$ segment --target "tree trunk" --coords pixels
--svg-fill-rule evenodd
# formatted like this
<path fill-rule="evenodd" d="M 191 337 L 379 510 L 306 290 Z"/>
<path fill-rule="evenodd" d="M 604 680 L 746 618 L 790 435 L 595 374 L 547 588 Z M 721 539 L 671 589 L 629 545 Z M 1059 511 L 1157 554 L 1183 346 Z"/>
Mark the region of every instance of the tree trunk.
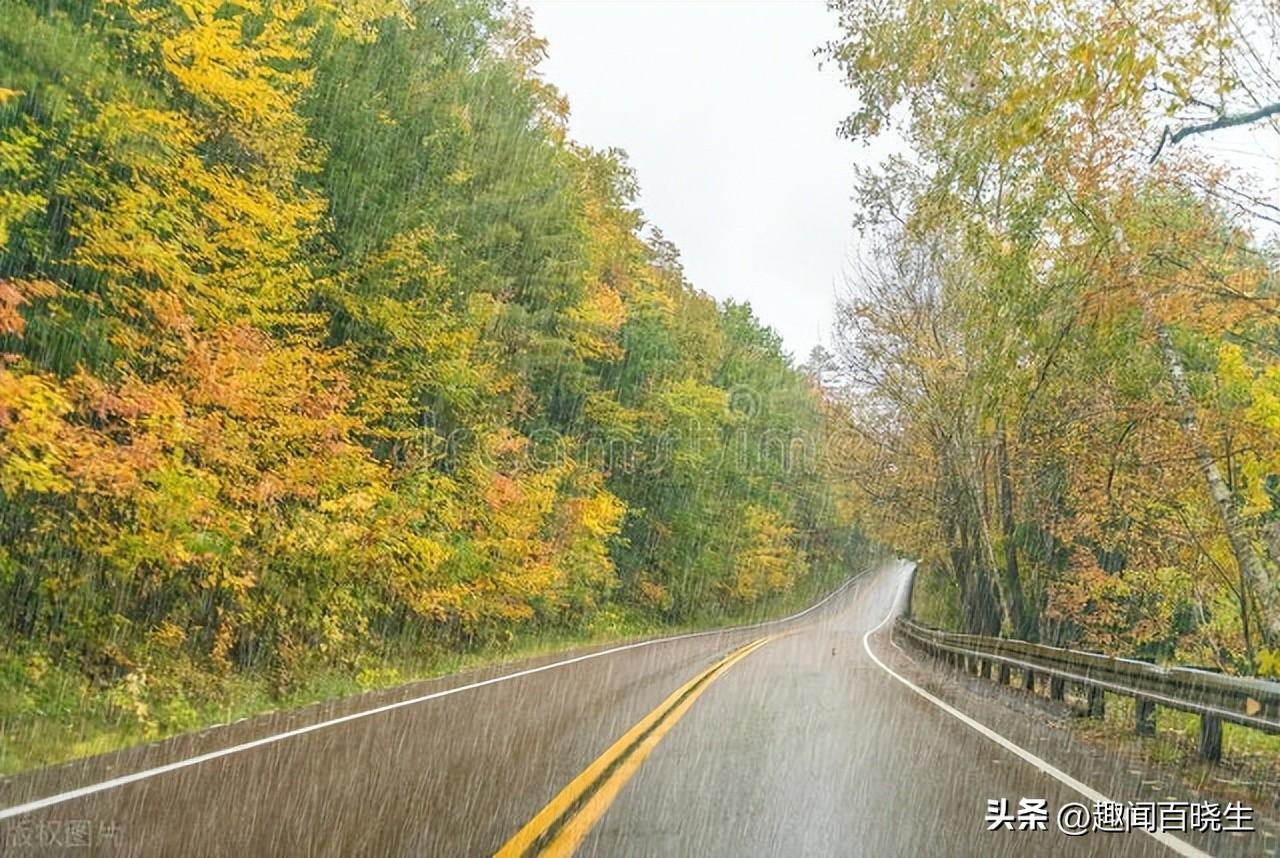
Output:
<path fill-rule="evenodd" d="M 1016 545 L 1014 538 L 1015 523 L 1013 511 L 1014 502 L 1007 447 L 1007 440 L 1003 423 L 998 428 L 995 450 L 999 503 L 1004 554 L 1004 590 L 1010 619 L 1015 635 L 1020 639 L 1035 642 L 1036 623 L 1027 608 L 1021 586 Z"/>
<path fill-rule="evenodd" d="M 1238 597 L 1246 661 L 1249 673 L 1255 673 L 1257 668 L 1256 653 L 1252 638 L 1250 617 L 1249 590 L 1248 582 L 1242 570 L 1238 582 Z M 1229 435 L 1224 445 L 1224 455 L 1226 463 L 1228 489 L 1234 492 L 1235 486 L 1235 477 L 1231 453 L 1231 443 Z"/>
<path fill-rule="evenodd" d="M 1243 581 L 1247 581 L 1254 594 L 1254 602 L 1261 616 L 1259 632 L 1264 646 L 1270 649 L 1280 644 L 1280 597 L 1252 542 L 1241 523 L 1235 500 L 1203 438 L 1182 361 L 1174 346 L 1168 326 L 1157 325 L 1156 330 L 1166 367 L 1170 377 L 1179 413 L 1178 420 L 1190 443 L 1220 516 L 1233 553 L 1237 561 Z"/>
<path fill-rule="evenodd" d="M 992 636 L 999 633 L 1001 622 L 1000 608 L 992 583 L 991 576 L 983 561 L 979 547 L 975 544 L 981 537 L 975 538 L 973 522 L 961 522 L 959 529 L 961 539 L 959 551 L 967 568 L 968 586 L 963 606 L 965 629 L 968 633 Z"/>

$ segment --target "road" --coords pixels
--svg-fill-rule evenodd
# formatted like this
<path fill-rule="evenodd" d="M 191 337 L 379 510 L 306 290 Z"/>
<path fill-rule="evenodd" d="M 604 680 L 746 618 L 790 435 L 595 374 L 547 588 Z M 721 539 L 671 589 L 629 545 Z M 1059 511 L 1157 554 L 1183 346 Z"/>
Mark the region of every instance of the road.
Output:
<path fill-rule="evenodd" d="M 291 713 L 276 714 L 159 744 L 33 773 L 0 784 L 0 814 L 7 855 L 490 855 L 496 853 L 601 856 L 778 856 L 1267 855 L 1276 844 L 1262 835 L 1098 833 L 1071 838 L 1056 830 L 1054 813 L 1067 802 L 1169 798 L 1149 775 L 1089 748 L 1000 701 L 965 700 L 962 712 L 948 680 L 891 641 L 887 619 L 899 603 L 908 566 L 892 562 L 864 576 L 816 609 L 787 622 L 557 656 L 443 679 Z M 986 830 L 987 801 L 1002 798 L 1047 800 L 1047 831 Z M 27 846 L 41 836 L 59 845 Z"/>

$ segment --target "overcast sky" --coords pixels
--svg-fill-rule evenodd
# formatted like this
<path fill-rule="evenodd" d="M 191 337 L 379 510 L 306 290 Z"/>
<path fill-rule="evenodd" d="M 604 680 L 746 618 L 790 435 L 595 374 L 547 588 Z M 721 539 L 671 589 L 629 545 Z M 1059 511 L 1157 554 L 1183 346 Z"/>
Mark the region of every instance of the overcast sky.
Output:
<path fill-rule="evenodd" d="M 542 70 L 570 99 L 572 137 L 594 147 L 624 148 L 637 172 L 645 216 L 679 247 L 690 282 L 716 297 L 750 301 L 758 316 L 782 335 L 786 347 L 801 361 L 829 330 L 835 293 L 852 244 L 852 163 L 870 157 L 834 132 L 839 121 L 852 110 L 854 99 L 831 67 L 819 72 L 813 49 L 836 35 L 835 20 L 822 2 L 704 2 L 529 0 L 537 31 L 549 40 L 549 58 Z"/>
<path fill-rule="evenodd" d="M 857 246 L 852 220 L 853 163 L 875 164 L 887 154 L 888 142 L 868 149 L 837 138 L 834 128 L 853 108 L 855 99 L 832 67 L 819 71 L 813 49 L 837 36 L 835 18 L 820 0 L 771 0 L 700 2 L 657 0 L 525 0 L 534 13 L 535 29 L 550 41 L 544 75 L 568 96 L 571 107 L 570 133 L 577 141 L 599 148 L 614 146 L 627 150 L 641 186 L 641 205 L 648 219 L 680 248 L 688 277 L 695 286 L 717 297 L 750 301 L 758 316 L 782 335 L 786 346 L 799 361 L 828 336 L 836 292 Z M 1218 132 L 1183 144 L 1208 151 L 1219 161 L 1250 170 L 1256 178 L 1240 184 L 1273 199 L 1280 188 L 1275 128 L 1251 127 Z M 1263 233 L 1276 235 L 1275 223 L 1254 222 Z"/>

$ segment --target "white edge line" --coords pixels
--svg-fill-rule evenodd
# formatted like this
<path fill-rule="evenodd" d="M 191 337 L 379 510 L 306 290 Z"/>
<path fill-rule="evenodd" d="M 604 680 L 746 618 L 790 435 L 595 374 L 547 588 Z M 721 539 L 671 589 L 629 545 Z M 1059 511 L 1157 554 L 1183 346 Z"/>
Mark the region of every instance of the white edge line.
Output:
<path fill-rule="evenodd" d="M 888 613 L 879 625 L 867 631 L 863 637 L 863 649 L 878 666 L 909 689 L 995 743 L 1076 792 L 1095 802 L 1111 800 L 1098 791 L 1080 781 L 1038 756 L 977 721 L 904 677 L 889 667 L 873 652 L 869 642 L 871 635 L 883 628 L 895 615 L 904 581 L 893 599 Z M 1166 832 L 1143 831 L 1174 852 L 1187 858 L 1214 858 L 1209 854 Z"/>
<path fill-rule="evenodd" d="M 618 646 L 444 690 L 380 706 L 282 732 L 162 765 L 134 772 L 0 810 L 0 820 L 21 816 L 59 804 L 157 776 L 330 727 L 482 687 L 629 650 L 710 635 L 738 632 L 795 620 L 822 606 L 864 577 L 872 569 L 867 569 L 849 579 L 818 602 L 794 615 L 744 626 L 715 629 L 647 640 Z"/>

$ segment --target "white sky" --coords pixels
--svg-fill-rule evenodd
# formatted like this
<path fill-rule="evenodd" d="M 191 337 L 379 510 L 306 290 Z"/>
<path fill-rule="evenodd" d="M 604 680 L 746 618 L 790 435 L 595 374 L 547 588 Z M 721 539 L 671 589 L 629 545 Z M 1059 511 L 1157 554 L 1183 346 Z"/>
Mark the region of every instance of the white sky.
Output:
<path fill-rule="evenodd" d="M 852 223 L 853 164 L 881 162 L 892 146 L 887 137 L 869 148 L 836 138 L 835 127 L 855 106 L 855 95 L 842 84 L 834 67 L 819 71 L 813 49 L 837 36 L 836 20 L 821 0 L 523 0 L 533 11 L 535 30 L 549 40 L 549 56 L 541 71 L 569 98 L 571 136 L 598 149 L 614 146 L 627 150 L 641 187 L 640 204 L 648 220 L 679 248 L 692 285 L 718 297 L 750 301 L 758 317 L 781 334 L 786 348 L 800 361 L 829 334 L 835 298 L 857 245 Z M 1255 175 L 1240 185 L 1275 200 L 1280 192 L 1275 128 L 1231 129 L 1184 143 Z M 1275 235 L 1275 224 L 1256 223 L 1260 233 Z"/>
<path fill-rule="evenodd" d="M 570 133 L 576 141 L 598 148 L 616 146 L 627 151 L 638 178 L 645 217 L 679 248 L 691 284 L 717 297 L 750 301 L 758 317 L 781 334 L 786 347 L 800 361 L 828 334 L 836 292 L 853 243 L 853 162 L 874 159 L 835 134 L 837 123 L 854 108 L 854 97 L 830 66 L 819 72 L 813 50 L 836 35 L 835 19 L 820 0 L 771 0 L 751 2 L 659 2 L 655 0 L 525 0 L 533 12 L 536 31 L 549 40 L 549 59 L 542 67 L 545 77 L 567 95 L 571 106 Z"/>

